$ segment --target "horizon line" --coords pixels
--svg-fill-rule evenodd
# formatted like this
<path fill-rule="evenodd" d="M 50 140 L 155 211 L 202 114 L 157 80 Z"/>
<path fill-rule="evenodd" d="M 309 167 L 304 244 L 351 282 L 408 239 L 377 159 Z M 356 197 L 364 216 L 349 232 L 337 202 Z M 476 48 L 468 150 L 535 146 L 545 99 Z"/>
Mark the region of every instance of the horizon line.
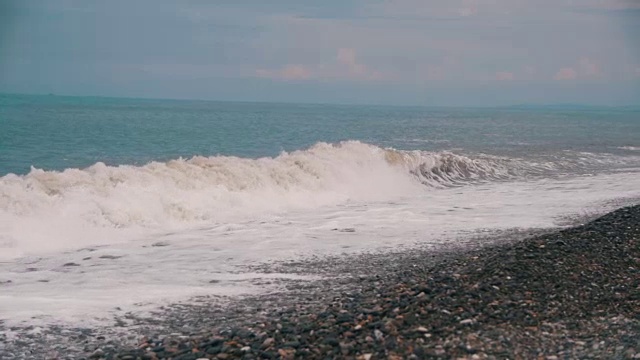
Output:
<path fill-rule="evenodd" d="M 298 105 L 329 106 L 366 106 L 389 107 L 397 107 L 408 108 L 412 107 L 427 108 L 531 108 L 557 107 L 590 108 L 605 108 L 616 109 L 623 108 L 640 109 L 640 104 L 611 105 L 580 103 L 533 103 L 521 102 L 510 104 L 498 105 L 494 104 L 482 105 L 466 105 L 462 104 L 454 105 L 442 105 L 434 104 L 430 105 L 422 104 L 391 104 L 377 103 L 379 104 L 367 103 L 313 102 L 254 100 L 228 100 L 196 98 L 178 98 L 156 97 L 125 96 L 103 95 L 74 95 L 54 93 L 28 93 L 8 92 L 0 91 L 0 96 L 21 96 L 44 97 L 88 98 L 109 99 L 159 101 L 192 102 L 244 103 L 263 104 Z"/>

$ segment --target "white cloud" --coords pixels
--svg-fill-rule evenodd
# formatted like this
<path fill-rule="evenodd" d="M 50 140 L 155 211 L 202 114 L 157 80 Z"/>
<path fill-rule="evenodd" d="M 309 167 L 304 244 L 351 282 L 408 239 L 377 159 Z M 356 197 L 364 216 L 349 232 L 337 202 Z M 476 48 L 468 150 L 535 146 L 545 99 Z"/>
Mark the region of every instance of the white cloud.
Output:
<path fill-rule="evenodd" d="M 356 53 L 354 49 L 348 48 L 340 48 L 338 51 L 337 58 L 338 62 L 349 66 L 354 66 L 357 64 L 356 61 Z"/>
<path fill-rule="evenodd" d="M 110 66 L 116 71 L 140 71 L 155 76 L 165 76 L 175 78 L 191 79 L 204 78 L 218 78 L 243 76 L 245 69 L 237 65 L 227 64 L 222 65 L 178 63 L 145 63 L 141 64 L 120 64 L 116 66 Z"/>
<path fill-rule="evenodd" d="M 256 76 L 263 78 L 269 78 L 274 79 L 291 81 L 292 80 L 307 80 L 317 75 L 308 67 L 300 64 L 290 64 L 280 69 L 276 70 L 272 70 L 260 69 L 256 70 Z"/>
<path fill-rule="evenodd" d="M 559 70 L 554 77 L 555 80 L 570 80 L 575 79 L 577 78 L 577 74 L 576 70 L 570 67 L 566 67 Z"/>
<path fill-rule="evenodd" d="M 462 6 L 458 11 L 460 15 L 460 16 L 467 17 L 477 14 L 478 10 L 478 1 L 476 0 L 464 0 Z"/>
<path fill-rule="evenodd" d="M 584 56 L 577 60 L 576 64 L 570 67 L 566 67 L 559 70 L 554 77 L 555 80 L 571 80 L 580 78 L 581 79 L 592 79 L 602 77 L 603 75 L 601 68 L 598 63 L 598 62 L 590 58 Z"/>
<path fill-rule="evenodd" d="M 326 63 L 311 65 L 289 64 L 280 69 L 273 70 L 265 69 L 257 69 L 255 73 L 258 77 L 289 81 L 292 80 L 309 80 L 313 79 L 320 80 L 353 80 L 370 81 L 385 80 L 383 74 L 358 61 L 356 50 L 352 48 L 339 48 L 335 60 Z"/>
<path fill-rule="evenodd" d="M 593 60 L 586 57 L 581 57 L 579 60 L 579 66 L 581 75 L 588 77 L 596 77 L 601 75 L 601 70 L 599 65 Z"/>
<path fill-rule="evenodd" d="M 378 80 L 382 79 L 382 74 L 377 71 L 372 69 L 365 65 L 358 62 L 356 52 L 353 48 L 342 48 L 338 50 L 337 59 L 338 63 L 344 67 L 341 72 L 348 78 L 355 79 Z"/>
<path fill-rule="evenodd" d="M 243 5 L 226 5 L 221 13 L 216 6 L 201 6 L 188 17 L 203 22 L 232 23 L 247 10 L 252 21 L 261 30 L 242 44 L 235 40 L 224 44 L 246 45 L 242 54 L 227 57 L 235 59 L 244 59 L 251 69 L 251 76 L 287 80 L 316 80 L 320 79 L 366 81 L 378 80 L 412 83 L 440 81 L 456 84 L 477 81 L 550 81 L 551 77 L 564 80 L 590 78 L 613 78 L 616 65 L 623 70 L 628 63 L 636 64 L 636 59 L 623 59 L 626 44 L 605 13 L 578 11 L 586 8 L 632 6 L 623 1 L 607 0 L 448 0 L 379 0 L 374 2 L 357 2 L 347 12 L 323 16 L 314 13 L 314 6 L 299 5 L 293 9 L 260 7 L 261 11 Z M 575 62 L 559 63 L 563 59 L 569 59 L 576 54 L 588 54 Z M 460 59 L 456 64 L 447 64 L 445 58 Z M 583 35 L 576 38 L 575 31 Z M 310 8 L 308 12 L 299 9 Z M 510 70 L 494 72 L 499 69 Z"/>

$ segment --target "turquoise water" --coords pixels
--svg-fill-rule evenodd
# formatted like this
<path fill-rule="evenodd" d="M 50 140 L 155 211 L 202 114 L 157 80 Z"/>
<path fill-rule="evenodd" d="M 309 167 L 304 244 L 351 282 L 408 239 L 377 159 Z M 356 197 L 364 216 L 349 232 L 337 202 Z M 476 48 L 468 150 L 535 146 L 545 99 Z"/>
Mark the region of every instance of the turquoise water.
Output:
<path fill-rule="evenodd" d="M 634 154 L 634 147 L 640 146 L 640 111 L 631 109 L 598 108 L 442 108 L 274 104 L 74 97 L 10 95 L 0 95 L 0 176 L 10 173 L 25 174 L 33 167 L 49 170 L 87 167 L 99 161 L 109 165 L 132 164 L 141 165 L 151 161 L 163 161 L 181 157 L 227 155 L 252 158 L 277 155 L 281 152 L 307 148 L 318 142 L 336 143 L 345 140 L 356 140 L 375 145 L 406 150 L 449 151 L 525 157 L 550 156 L 568 150 L 593 153 Z"/>

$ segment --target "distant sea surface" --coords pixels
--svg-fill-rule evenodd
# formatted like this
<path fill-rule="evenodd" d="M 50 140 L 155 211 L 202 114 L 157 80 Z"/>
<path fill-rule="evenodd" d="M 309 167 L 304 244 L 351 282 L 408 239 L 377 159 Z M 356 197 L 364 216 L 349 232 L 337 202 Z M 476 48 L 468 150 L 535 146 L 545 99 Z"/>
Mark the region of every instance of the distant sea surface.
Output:
<path fill-rule="evenodd" d="M 182 157 L 226 155 L 246 158 L 273 157 L 283 152 L 306 149 L 319 142 L 336 144 L 342 141 L 354 140 L 384 148 L 390 147 L 401 150 L 450 151 L 470 154 L 479 153 L 518 157 L 563 156 L 568 151 L 600 154 L 633 155 L 640 145 L 640 111 L 611 108 L 441 108 L 315 105 L 157 100 L 48 96 L 0 95 L 0 174 L 27 174 L 31 167 L 47 170 L 88 167 L 99 161 L 108 165 L 143 165 L 151 161 L 165 161 Z"/>

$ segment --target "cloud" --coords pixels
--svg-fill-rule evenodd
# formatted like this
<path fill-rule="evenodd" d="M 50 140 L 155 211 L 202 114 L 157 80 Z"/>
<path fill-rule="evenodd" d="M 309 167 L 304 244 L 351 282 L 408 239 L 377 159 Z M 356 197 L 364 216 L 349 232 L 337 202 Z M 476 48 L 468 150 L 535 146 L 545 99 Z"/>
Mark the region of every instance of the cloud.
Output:
<path fill-rule="evenodd" d="M 348 48 L 342 48 L 338 50 L 337 58 L 338 62 L 348 65 L 352 65 L 356 64 L 356 53 L 354 49 Z"/>
<path fill-rule="evenodd" d="M 583 56 L 578 61 L 576 65 L 570 67 L 566 67 L 562 68 L 558 71 L 554 77 L 555 80 L 572 80 L 580 78 L 581 79 L 592 79 L 601 77 L 603 74 L 600 65 L 594 60 L 587 57 Z"/>
<path fill-rule="evenodd" d="M 213 97 L 217 90 L 227 97 L 227 88 L 237 86 L 239 99 L 256 90 L 253 85 L 257 79 L 273 79 L 273 84 L 263 80 L 264 88 L 287 95 L 303 96 L 299 89 L 306 88 L 332 98 L 335 92 L 318 89 L 348 90 L 356 87 L 362 90 L 362 98 L 383 93 L 401 98 L 442 89 L 455 89 L 448 98 L 467 101 L 462 92 L 476 87 L 504 92 L 509 87 L 522 94 L 532 94 L 535 87 L 544 88 L 541 97 L 556 100 L 551 90 L 567 91 L 563 83 L 579 82 L 599 88 L 623 89 L 640 81 L 640 55 L 637 43 L 640 12 L 621 9 L 640 9 L 639 0 L 349 0 L 322 5 L 290 0 L 267 2 L 257 0 L 166 2 L 159 8 L 150 0 L 128 7 L 124 2 L 85 2 L 74 0 L 59 0 L 66 5 L 15 1 L 15 7 L 25 8 L 1 37 L 4 51 L 0 57 L 0 89 L 26 89 L 32 92 L 82 92 L 83 86 L 92 91 L 153 92 L 162 87 L 168 96 L 188 93 Z M 73 79 L 73 68 L 84 69 L 82 85 Z M 105 74 L 112 74 L 107 78 L 144 79 L 139 81 L 104 82 Z M 282 86 L 276 82 L 305 82 L 304 86 Z M 89 17 L 74 9 L 79 6 L 94 11 Z M 625 97 L 633 92 L 619 90 Z M 0 20 L 0 30 L 7 29 Z M 59 81 L 63 74 L 69 80 Z M 504 95 L 516 96 L 507 90 Z M 583 90 L 576 86 L 576 94 Z"/>
<path fill-rule="evenodd" d="M 478 11 L 478 5 L 476 0 L 466 0 L 464 1 L 463 2 L 463 7 L 459 9 L 459 12 L 460 16 L 465 17 L 476 15 Z"/>
<path fill-rule="evenodd" d="M 557 80 L 572 80 L 577 78 L 577 74 L 576 70 L 570 67 L 566 67 L 561 69 L 555 74 L 554 79 Z"/>
<path fill-rule="evenodd" d="M 594 61 L 586 57 L 581 57 L 579 61 L 580 72 L 585 76 L 590 77 L 596 77 L 601 75 L 601 71 L 599 65 Z"/>
<path fill-rule="evenodd" d="M 313 74 L 310 79 L 349 79 L 358 81 L 380 79 L 409 84 L 438 80 L 456 86 L 464 83 L 509 81 L 509 76 L 505 74 L 498 76 L 496 72 L 511 72 L 516 81 L 551 82 L 562 67 L 572 68 L 579 79 L 612 76 L 612 70 L 603 73 L 603 69 L 638 62 L 612 22 L 611 13 L 595 11 L 585 12 L 583 4 L 591 4 L 601 0 L 539 0 L 453 0 L 379 0 L 370 2 L 357 1 L 350 12 L 319 16 L 310 13 L 299 15 L 292 13 L 273 19 L 273 23 L 255 39 L 252 48 L 259 50 L 249 59 L 258 59 L 253 68 L 278 69 L 285 64 L 304 64 Z M 460 59 L 457 65 L 446 65 L 443 60 L 446 56 Z M 574 36 L 578 28 L 582 36 Z"/>
<path fill-rule="evenodd" d="M 357 61 L 357 57 L 355 49 L 350 48 L 342 48 L 338 50 L 337 56 L 337 60 L 339 64 L 344 66 L 346 71 L 346 77 L 353 79 L 380 80 L 382 78 L 382 74 Z"/>
<path fill-rule="evenodd" d="M 493 15 L 497 14 L 502 15 L 508 12 L 507 8 L 512 7 L 512 2 L 507 0 L 459 0 L 455 1 L 443 0 L 430 1 L 418 0 L 387 0 L 380 2 L 375 2 L 365 7 L 364 14 L 369 16 L 402 19 L 412 19 L 447 20 L 462 19 L 480 14 L 487 15 Z"/>
<path fill-rule="evenodd" d="M 372 80 L 382 80 L 385 78 L 381 72 L 377 71 L 358 61 L 356 50 L 352 48 L 339 48 L 337 52 L 335 59 L 326 63 L 312 65 L 292 64 L 285 65 L 283 68 L 275 70 L 263 69 L 256 70 L 255 74 L 257 77 L 288 81 L 297 80 L 363 80 L 367 81 Z"/>
<path fill-rule="evenodd" d="M 514 80 L 514 76 L 513 72 L 500 71 L 502 72 L 496 72 L 496 79 L 500 81 L 510 81 Z"/>
<path fill-rule="evenodd" d="M 289 64 L 278 70 L 272 70 L 260 69 L 256 70 L 256 75 L 261 78 L 266 78 L 282 80 L 290 81 L 295 80 L 307 80 L 313 78 L 315 75 L 313 71 L 306 66 L 299 64 Z"/>

